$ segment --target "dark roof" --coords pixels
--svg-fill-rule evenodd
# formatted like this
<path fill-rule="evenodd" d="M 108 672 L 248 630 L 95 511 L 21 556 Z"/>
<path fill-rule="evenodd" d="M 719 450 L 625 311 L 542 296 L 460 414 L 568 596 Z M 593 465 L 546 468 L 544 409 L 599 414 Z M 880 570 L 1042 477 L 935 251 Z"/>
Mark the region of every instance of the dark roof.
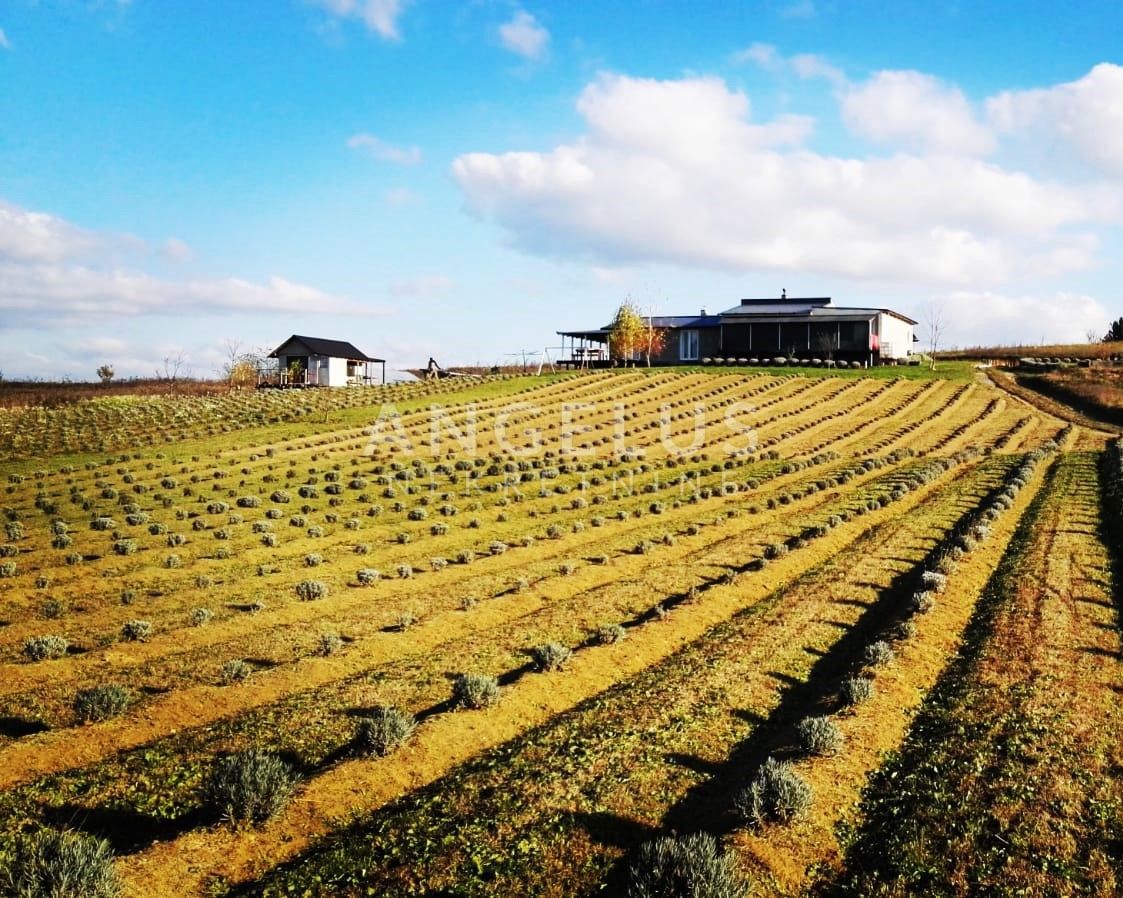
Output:
<path fill-rule="evenodd" d="M 917 322 L 900 313 L 883 308 L 819 306 L 796 303 L 775 303 L 752 306 L 740 305 L 723 312 L 721 317 L 732 322 L 751 319 L 763 319 L 776 322 L 786 322 L 812 320 L 817 321 L 858 320 L 870 319 L 879 314 L 889 315 L 915 326 Z"/>
<path fill-rule="evenodd" d="M 740 306 L 755 306 L 781 304 L 791 304 L 803 306 L 813 306 L 820 307 L 830 305 L 832 297 L 788 297 L 785 292 L 781 297 L 761 298 L 744 298 L 740 300 Z"/>
<path fill-rule="evenodd" d="M 691 315 L 687 316 L 644 316 L 644 321 L 659 329 L 703 328 L 720 326 L 721 320 L 720 315 Z M 606 339 L 611 330 L 611 326 L 599 328 L 569 331 L 558 331 L 558 335 L 600 341 Z"/>
<path fill-rule="evenodd" d="M 718 327 L 721 323 L 719 315 L 693 315 L 691 316 L 655 316 L 648 319 L 654 327 L 662 329 L 691 328 Z"/>
<path fill-rule="evenodd" d="M 279 357 L 281 351 L 295 342 L 307 350 L 307 354 L 335 358 L 342 358 L 355 361 L 382 362 L 386 360 L 370 357 L 366 355 L 349 342 L 296 335 L 292 335 L 270 354 L 271 358 Z"/>

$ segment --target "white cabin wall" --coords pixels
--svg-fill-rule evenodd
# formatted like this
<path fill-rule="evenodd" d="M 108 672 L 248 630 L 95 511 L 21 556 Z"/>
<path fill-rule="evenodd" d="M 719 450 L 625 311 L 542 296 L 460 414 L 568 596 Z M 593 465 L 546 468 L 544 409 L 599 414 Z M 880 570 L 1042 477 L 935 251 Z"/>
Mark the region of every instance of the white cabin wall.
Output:
<path fill-rule="evenodd" d="M 878 328 L 879 332 L 882 358 L 906 359 L 913 346 L 914 326 L 892 315 L 880 313 L 878 317 Z"/>

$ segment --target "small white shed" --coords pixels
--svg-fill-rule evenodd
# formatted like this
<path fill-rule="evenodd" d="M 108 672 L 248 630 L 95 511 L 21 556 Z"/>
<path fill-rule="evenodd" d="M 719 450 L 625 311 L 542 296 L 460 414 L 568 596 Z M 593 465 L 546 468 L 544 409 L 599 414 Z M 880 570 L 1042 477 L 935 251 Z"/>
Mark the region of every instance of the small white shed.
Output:
<path fill-rule="evenodd" d="M 385 383 L 385 360 L 371 357 L 362 352 L 349 342 L 297 335 L 293 335 L 269 355 L 278 360 L 280 386 L 327 386 L 336 387 Z M 382 366 L 380 375 L 376 374 L 376 365 Z"/>

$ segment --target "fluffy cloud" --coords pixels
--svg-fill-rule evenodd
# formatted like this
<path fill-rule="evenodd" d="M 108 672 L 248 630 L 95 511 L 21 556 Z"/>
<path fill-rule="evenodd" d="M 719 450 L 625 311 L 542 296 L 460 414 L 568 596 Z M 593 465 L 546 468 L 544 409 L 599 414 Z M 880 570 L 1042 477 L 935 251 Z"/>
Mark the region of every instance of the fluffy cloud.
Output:
<path fill-rule="evenodd" d="M 0 200 L 0 320 L 8 327 L 43 325 L 82 326 L 100 318 L 160 314 L 190 314 L 250 311 L 306 312 L 310 309 L 329 314 L 366 315 L 375 311 L 356 302 L 275 276 L 261 284 L 237 278 L 176 280 L 161 278 L 139 269 L 120 266 L 114 257 L 131 249 L 143 260 L 153 256 L 176 257 L 189 249 L 174 238 L 155 250 L 137 238 L 89 232 L 53 215 L 26 210 Z"/>
<path fill-rule="evenodd" d="M 34 261 L 54 261 L 64 258 L 82 256 L 96 248 L 99 242 L 98 237 L 48 213 L 30 211 L 0 200 L 0 259 L 23 262 Z"/>
<path fill-rule="evenodd" d="M 533 15 L 523 10 L 518 10 L 511 20 L 500 26 L 499 37 L 504 47 L 514 53 L 528 60 L 539 60 L 545 53 L 548 46 L 550 36 L 548 30 L 541 25 Z"/>
<path fill-rule="evenodd" d="M 358 19 L 370 30 L 387 40 L 400 40 L 399 20 L 407 4 L 406 0 L 311 0 L 314 4 L 323 8 L 332 16 L 342 19 Z"/>
<path fill-rule="evenodd" d="M 989 130 L 978 121 L 968 101 L 960 90 L 928 75 L 913 71 L 882 71 L 864 83 L 846 90 L 840 104 L 843 121 L 853 132 L 873 141 L 921 151 L 975 155 L 988 154 L 994 147 L 994 140 Z"/>
<path fill-rule="evenodd" d="M 811 129 L 811 120 L 791 116 L 762 124 L 751 121 L 749 98 L 714 77 L 661 81 L 605 75 L 584 89 L 577 105 L 588 127 L 583 138 L 545 153 L 467 154 L 454 161 L 453 172 L 472 214 L 498 222 L 517 246 L 537 254 L 582 256 L 603 264 L 656 261 L 737 271 L 776 270 L 889 281 L 956 284 L 997 283 L 1027 273 L 1046 276 L 1091 265 L 1097 244 L 1089 228 L 1117 214 L 1117 199 L 1100 191 L 1050 183 L 973 158 L 951 155 L 906 155 L 869 159 L 823 155 L 802 146 Z"/>
<path fill-rule="evenodd" d="M 1096 66 L 1079 80 L 1045 89 L 1003 92 L 987 102 L 988 117 L 1001 132 L 1023 139 L 1028 135 L 1063 147 L 1108 175 L 1123 177 L 1123 66 L 1105 63 Z"/>
<path fill-rule="evenodd" d="M 1005 345 L 1034 345 L 1042 343 L 1083 343 L 1089 330 L 1099 334 L 1105 333 L 1112 316 L 1103 304 L 1092 296 L 1062 292 L 1045 295 L 1013 295 L 984 291 L 956 291 L 937 301 L 935 306 L 941 309 L 946 326 L 941 342 L 944 346 L 968 347 L 993 344 L 997 333 Z M 925 340 L 923 320 L 917 334 Z"/>
<path fill-rule="evenodd" d="M 422 152 L 417 146 L 405 148 L 390 144 L 371 134 L 363 133 L 354 135 L 347 140 L 347 145 L 349 149 L 366 155 L 378 160 L 400 165 L 416 165 L 422 161 Z"/>

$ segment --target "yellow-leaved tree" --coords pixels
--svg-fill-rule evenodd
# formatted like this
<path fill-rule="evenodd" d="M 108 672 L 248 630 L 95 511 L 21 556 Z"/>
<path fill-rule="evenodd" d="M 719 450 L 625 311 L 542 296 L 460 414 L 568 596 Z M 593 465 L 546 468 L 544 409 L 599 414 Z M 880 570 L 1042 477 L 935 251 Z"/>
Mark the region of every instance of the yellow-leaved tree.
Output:
<path fill-rule="evenodd" d="M 629 299 L 620 305 L 609 328 L 609 347 L 611 357 L 631 362 L 645 345 L 647 324 L 634 303 Z"/>

